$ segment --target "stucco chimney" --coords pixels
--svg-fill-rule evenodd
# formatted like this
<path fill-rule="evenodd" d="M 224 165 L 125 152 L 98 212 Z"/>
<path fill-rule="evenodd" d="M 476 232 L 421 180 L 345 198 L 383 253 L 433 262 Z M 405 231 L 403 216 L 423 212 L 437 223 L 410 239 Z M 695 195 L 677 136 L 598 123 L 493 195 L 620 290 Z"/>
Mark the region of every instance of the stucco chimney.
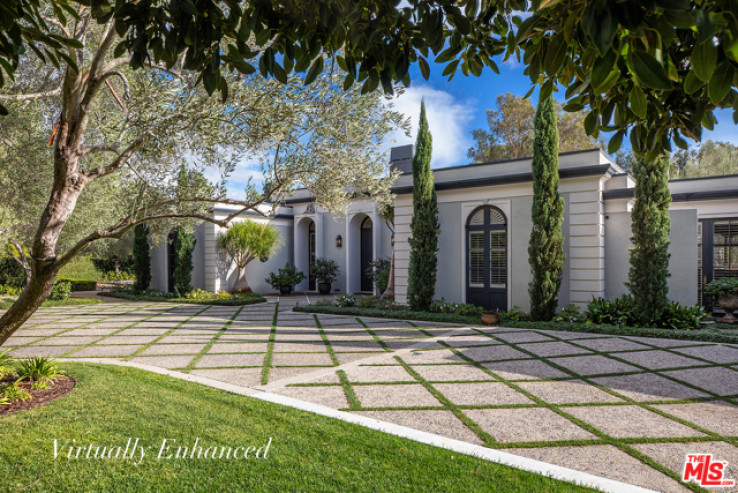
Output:
<path fill-rule="evenodd" d="M 390 155 L 390 167 L 392 171 L 397 170 L 401 173 L 412 173 L 412 162 L 414 154 L 414 144 L 407 144 L 409 145 L 400 146 L 391 148 Z"/>

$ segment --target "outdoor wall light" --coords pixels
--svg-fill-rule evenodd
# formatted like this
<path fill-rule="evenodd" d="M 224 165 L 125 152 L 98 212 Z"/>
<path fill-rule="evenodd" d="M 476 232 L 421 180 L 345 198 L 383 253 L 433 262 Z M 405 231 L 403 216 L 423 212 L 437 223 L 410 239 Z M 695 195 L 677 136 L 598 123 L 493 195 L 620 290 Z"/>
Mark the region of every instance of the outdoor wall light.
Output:
<path fill-rule="evenodd" d="M 342 248 L 342 237 L 341 235 L 337 235 L 336 240 L 336 247 L 338 248 Z"/>
<path fill-rule="evenodd" d="M 394 247 L 395 243 L 395 237 L 394 233 L 392 233 L 391 238 L 391 247 Z"/>
<path fill-rule="evenodd" d="M 267 255 L 263 256 L 260 256 L 259 258 L 260 262 L 264 263 L 268 261 L 269 260 L 269 256 Z"/>

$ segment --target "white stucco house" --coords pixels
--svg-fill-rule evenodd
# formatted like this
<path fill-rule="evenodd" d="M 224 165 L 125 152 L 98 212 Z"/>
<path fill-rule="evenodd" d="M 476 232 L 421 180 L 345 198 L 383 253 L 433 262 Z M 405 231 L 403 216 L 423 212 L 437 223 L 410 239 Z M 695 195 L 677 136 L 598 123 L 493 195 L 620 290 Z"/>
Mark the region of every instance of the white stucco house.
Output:
<path fill-rule="evenodd" d="M 440 225 L 436 297 L 504 310 L 514 306 L 529 310 L 528 287 L 531 277 L 528 261 L 528 241 L 531 228 L 532 181 L 531 158 L 473 164 L 434 170 L 438 201 Z M 394 239 L 370 200 L 355 200 L 344 215 L 336 218 L 316 205 L 308 191 L 299 190 L 268 220 L 282 233 L 284 244 L 276 254 L 264 262 L 252 263 L 248 268 L 248 280 L 254 291 L 273 292 L 263 278 L 289 261 L 307 274 L 310 261 L 317 257 L 333 258 L 342 270 L 333 288 L 336 293 L 374 293 L 374 289 L 365 272 L 370 260 L 390 257 L 394 243 L 396 301 L 405 303 L 408 280 L 410 223 L 412 216 L 412 145 L 392 149 L 390 165 L 401 172 L 392 189 L 396 195 Z M 630 212 L 633 206 L 634 180 L 598 149 L 560 154 L 560 193 L 565 201 L 564 233 L 565 267 L 559 298 L 561 306 L 571 303 L 583 306 L 594 297 L 614 297 L 626 292 L 630 238 Z M 702 286 L 714 278 L 738 276 L 738 175 L 672 180 L 671 229 L 669 297 L 686 305 L 703 304 Z M 209 290 L 227 289 L 234 278 L 234 269 L 217 250 L 216 239 L 220 228 L 205 222 L 196 231 L 194 286 Z M 153 288 L 170 290 L 168 246 L 164 245 L 152 252 Z M 306 279 L 297 290 L 315 291 L 314 280 Z M 212 209 L 215 216 L 224 216 L 233 210 L 222 206 Z M 267 220 L 254 213 L 237 219 Z"/>

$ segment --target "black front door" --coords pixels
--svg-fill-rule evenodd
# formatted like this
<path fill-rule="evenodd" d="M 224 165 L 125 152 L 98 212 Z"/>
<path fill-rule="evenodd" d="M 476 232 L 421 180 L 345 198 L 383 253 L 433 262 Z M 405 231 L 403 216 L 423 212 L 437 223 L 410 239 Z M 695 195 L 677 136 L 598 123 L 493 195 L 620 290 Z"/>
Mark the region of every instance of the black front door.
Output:
<path fill-rule="evenodd" d="M 309 271 L 311 270 L 310 268 L 316 259 L 316 235 L 315 224 L 312 220 L 308 227 L 308 261 Z M 316 282 L 315 278 L 310 271 L 308 274 L 308 289 L 313 292 L 316 288 Z"/>
<path fill-rule="evenodd" d="M 715 310 L 714 301 L 704 294 L 704 286 L 714 279 L 738 277 L 738 218 L 727 218 L 723 219 L 704 219 L 699 221 L 698 232 L 699 251 L 698 272 L 698 304 L 705 306 L 708 311 Z"/>
<path fill-rule="evenodd" d="M 373 238 L 373 227 L 371 218 L 367 217 L 361 222 L 360 235 L 360 247 L 361 291 L 369 292 L 373 291 L 372 286 L 372 278 L 369 271 L 373 257 L 373 247 L 372 242 Z"/>
<path fill-rule="evenodd" d="M 474 210 L 467 221 L 466 261 L 467 265 L 467 302 L 491 310 L 507 311 L 507 228 L 505 215 L 498 209 L 490 206 L 484 206 Z"/>

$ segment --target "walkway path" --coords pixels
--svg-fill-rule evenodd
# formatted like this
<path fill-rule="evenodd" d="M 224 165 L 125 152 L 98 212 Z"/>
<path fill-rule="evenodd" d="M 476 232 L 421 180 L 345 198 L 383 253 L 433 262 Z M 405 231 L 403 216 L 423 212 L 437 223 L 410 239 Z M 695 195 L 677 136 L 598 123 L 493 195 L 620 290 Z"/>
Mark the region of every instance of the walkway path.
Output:
<path fill-rule="evenodd" d="M 300 296 L 273 302 L 240 308 L 156 303 L 117 303 L 41 310 L 7 342 L 16 357 L 43 355 L 77 358 L 116 358 L 192 373 L 243 386 L 260 389 L 475 443 L 660 491 L 685 491 L 678 480 L 687 453 L 712 453 L 715 459 L 729 461 L 728 478 L 738 478 L 738 346 L 695 342 L 518 329 L 463 327 L 429 323 L 297 313 L 290 310 Z"/>

